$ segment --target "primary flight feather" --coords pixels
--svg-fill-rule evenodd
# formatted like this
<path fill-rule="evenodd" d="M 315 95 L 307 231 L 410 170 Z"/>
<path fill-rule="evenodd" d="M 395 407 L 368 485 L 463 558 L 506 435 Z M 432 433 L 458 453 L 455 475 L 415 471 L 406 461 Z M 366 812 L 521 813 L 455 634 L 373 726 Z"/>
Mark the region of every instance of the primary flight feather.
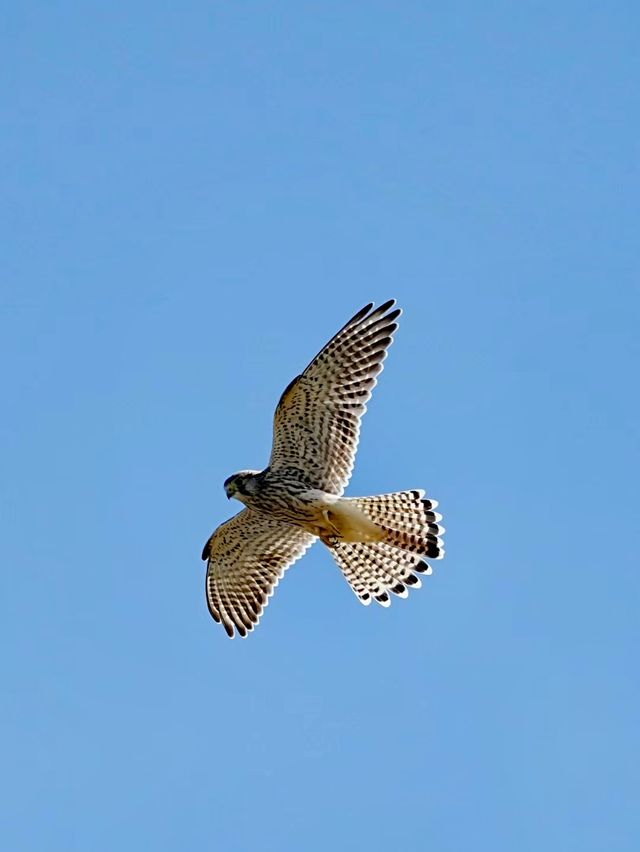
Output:
<path fill-rule="evenodd" d="M 256 626 L 273 590 L 285 571 L 319 538 L 328 547 L 359 600 L 367 606 L 372 600 L 389 607 L 391 593 L 406 598 L 409 588 L 420 587 L 419 574 L 432 573 L 426 559 L 440 559 L 443 555 L 441 515 L 434 511 L 438 503 L 424 498 L 424 491 L 414 490 L 361 498 L 342 497 L 351 475 L 359 438 L 360 422 L 393 338 L 401 312 L 392 299 L 376 309 L 370 303 L 352 317 L 284 391 L 275 412 L 272 451 L 268 467 L 261 471 L 240 471 L 224 482 L 226 496 L 238 498 L 246 508 L 218 528 L 205 544 L 202 556 L 207 562 L 206 589 L 208 609 L 231 638 L 236 631 L 244 638 Z"/>

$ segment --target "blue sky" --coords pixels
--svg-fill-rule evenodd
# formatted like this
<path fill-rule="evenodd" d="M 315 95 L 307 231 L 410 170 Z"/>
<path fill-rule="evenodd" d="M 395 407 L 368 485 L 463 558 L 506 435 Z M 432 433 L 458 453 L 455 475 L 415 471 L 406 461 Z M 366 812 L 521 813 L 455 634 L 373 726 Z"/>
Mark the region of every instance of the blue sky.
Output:
<path fill-rule="evenodd" d="M 635 3 L 522 2 L 186 3 L 13 3 L 3 22 L 1 357 L 5 410 L 2 419 L 2 715 L 4 779 L 0 807 L 4 848 L 15 850 L 343 850 L 637 850 L 639 839 L 638 528 L 638 9 Z M 406 312 L 364 424 L 351 495 L 421 486 L 440 501 L 447 529 L 447 556 L 421 590 L 385 609 L 362 608 L 319 544 L 286 575 L 259 628 L 247 641 L 229 641 L 206 611 L 200 550 L 211 531 L 231 514 L 221 484 L 235 470 L 267 463 L 273 406 L 284 387 L 355 309 L 396 297 Z"/>

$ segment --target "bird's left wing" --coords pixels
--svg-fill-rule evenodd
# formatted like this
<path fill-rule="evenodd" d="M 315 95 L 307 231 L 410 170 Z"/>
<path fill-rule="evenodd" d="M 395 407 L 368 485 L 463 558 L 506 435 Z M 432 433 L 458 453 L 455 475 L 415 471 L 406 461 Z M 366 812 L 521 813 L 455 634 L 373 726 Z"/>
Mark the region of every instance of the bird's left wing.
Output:
<path fill-rule="evenodd" d="M 250 509 L 245 509 L 218 527 L 205 545 L 201 558 L 207 560 L 206 591 L 208 608 L 215 621 L 222 624 L 230 637 L 234 637 L 234 628 L 243 637 L 256 626 L 275 587 L 287 568 L 300 558 L 317 538 L 311 534 Z"/>
<path fill-rule="evenodd" d="M 312 487 L 341 495 L 351 476 L 359 438 L 360 423 L 396 330 L 400 309 L 394 309 L 394 299 L 374 309 L 371 303 L 357 313 L 324 347 L 301 374 L 285 389 L 277 407 L 274 420 L 273 446 L 269 465 L 272 470 L 292 469 Z"/>

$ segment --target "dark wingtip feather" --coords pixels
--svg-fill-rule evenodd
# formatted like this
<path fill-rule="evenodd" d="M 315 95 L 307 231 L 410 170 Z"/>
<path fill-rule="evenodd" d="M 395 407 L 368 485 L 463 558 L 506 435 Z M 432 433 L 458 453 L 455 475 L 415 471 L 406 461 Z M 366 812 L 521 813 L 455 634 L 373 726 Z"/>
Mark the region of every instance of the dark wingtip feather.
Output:
<path fill-rule="evenodd" d="M 202 551 L 201 558 L 204 561 L 208 560 L 210 552 L 210 547 L 213 536 L 210 536 L 207 540 L 204 546 Z"/>
<path fill-rule="evenodd" d="M 370 302 L 361 309 L 351 318 L 347 324 L 347 326 L 360 320 L 367 316 L 373 308 L 373 302 Z"/>

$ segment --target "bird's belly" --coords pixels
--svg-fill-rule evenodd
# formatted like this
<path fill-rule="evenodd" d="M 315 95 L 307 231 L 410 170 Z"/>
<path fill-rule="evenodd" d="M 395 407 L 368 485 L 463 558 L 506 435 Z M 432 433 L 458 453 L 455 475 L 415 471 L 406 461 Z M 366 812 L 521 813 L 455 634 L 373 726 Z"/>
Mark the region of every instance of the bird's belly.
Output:
<path fill-rule="evenodd" d="M 261 495 L 259 501 L 254 502 L 253 507 L 279 520 L 302 528 L 326 541 L 333 539 L 355 542 L 377 541 L 383 538 L 381 530 L 349 500 L 320 491 L 311 490 L 294 495 Z"/>

